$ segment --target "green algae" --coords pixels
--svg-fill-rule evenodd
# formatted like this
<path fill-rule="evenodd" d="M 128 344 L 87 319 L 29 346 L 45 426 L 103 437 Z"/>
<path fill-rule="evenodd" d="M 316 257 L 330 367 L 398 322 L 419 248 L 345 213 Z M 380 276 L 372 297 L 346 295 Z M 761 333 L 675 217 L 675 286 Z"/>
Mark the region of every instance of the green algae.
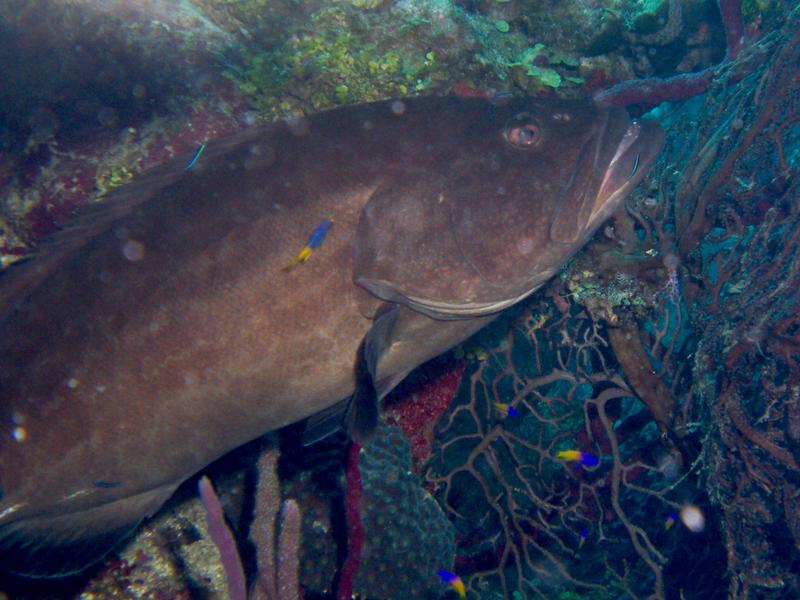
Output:
<path fill-rule="evenodd" d="M 768 15 L 777 12 L 779 8 L 779 3 L 775 0 L 743 0 L 742 5 L 742 15 L 743 19 L 746 23 L 750 23 L 760 16 L 766 14 Z"/>
<path fill-rule="evenodd" d="M 531 47 L 527 48 L 514 60 L 506 64 L 515 82 L 525 90 L 532 93 L 544 88 L 558 89 L 565 81 L 577 85 L 583 84 L 584 80 L 576 75 L 566 74 L 562 75 L 554 66 L 558 66 L 566 73 L 579 69 L 580 61 L 577 57 L 555 50 L 546 48 L 543 44 L 538 43 Z"/>
<path fill-rule="evenodd" d="M 130 169 L 128 165 L 120 163 L 107 165 L 98 171 L 95 182 L 96 188 L 100 193 L 104 193 L 128 183 L 133 180 L 135 173 Z"/>
<path fill-rule="evenodd" d="M 533 95 L 554 90 L 571 94 L 585 83 L 581 75 L 581 60 L 573 48 L 559 49 L 544 43 L 533 43 L 516 24 L 517 20 L 471 14 L 456 6 L 440 0 L 423 5 L 393 5 L 377 2 L 343 2 L 320 9 L 303 24 L 289 24 L 280 36 L 280 42 L 267 45 L 256 43 L 243 52 L 241 66 L 226 73 L 252 101 L 261 119 L 268 121 L 283 118 L 290 114 L 312 113 L 339 105 L 377 100 L 401 96 L 436 93 L 465 77 L 477 87 L 495 87 L 503 82 L 521 92 Z"/>
<path fill-rule="evenodd" d="M 355 7 L 368 10 L 377 8 L 384 4 L 385 0 L 349 0 L 349 4 Z"/>
<path fill-rule="evenodd" d="M 437 53 L 424 45 L 414 43 L 414 36 L 408 33 L 420 24 L 406 23 L 402 33 L 406 41 L 405 45 L 399 39 L 377 42 L 378 37 L 350 12 L 337 8 L 328 8 L 313 16 L 311 26 L 290 36 L 286 42 L 268 51 L 259 51 L 248 57 L 246 67 L 239 73 L 227 73 L 252 100 L 266 119 L 280 118 L 291 113 L 324 110 L 337 105 L 377 100 L 399 96 L 416 95 L 428 89 L 434 81 L 446 79 L 446 69 L 439 62 Z"/>

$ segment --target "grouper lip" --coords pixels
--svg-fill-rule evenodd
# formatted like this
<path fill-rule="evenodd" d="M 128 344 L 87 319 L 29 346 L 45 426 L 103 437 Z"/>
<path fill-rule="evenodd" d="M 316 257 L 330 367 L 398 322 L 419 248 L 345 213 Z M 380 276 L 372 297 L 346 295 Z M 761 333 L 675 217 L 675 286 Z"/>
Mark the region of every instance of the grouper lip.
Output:
<path fill-rule="evenodd" d="M 489 315 L 500 311 L 520 301 L 535 290 L 527 290 L 522 294 L 516 297 L 494 302 L 452 304 L 433 300 L 427 300 L 406 295 L 406 300 L 409 305 L 420 312 L 435 319 L 444 320 L 469 318 Z"/>
<path fill-rule="evenodd" d="M 456 320 L 486 316 L 497 313 L 522 300 L 539 287 L 535 285 L 516 296 L 497 301 L 452 303 L 430 298 L 425 298 L 396 291 L 390 282 L 383 280 L 358 281 L 357 282 L 374 295 L 389 301 L 404 305 L 411 309 L 436 320 Z"/>
<path fill-rule="evenodd" d="M 453 320 L 486 316 L 499 312 L 521 301 L 540 288 L 539 284 L 532 283 L 530 287 L 517 296 L 491 302 L 467 302 L 455 304 L 431 299 L 425 299 L 409 295 L 403 296 L 403 303 L 423 314 L 438 320 Z M 548 280 L 555 272 L 542 272 L 535 280 L 542 282 Z"/>

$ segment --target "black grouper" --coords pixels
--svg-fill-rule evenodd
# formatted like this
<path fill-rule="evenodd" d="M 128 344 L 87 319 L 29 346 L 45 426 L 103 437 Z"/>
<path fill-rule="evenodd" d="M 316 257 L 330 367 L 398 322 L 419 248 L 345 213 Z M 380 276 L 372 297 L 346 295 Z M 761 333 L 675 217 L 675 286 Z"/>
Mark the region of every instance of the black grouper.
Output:
<path fill-rule="evenodd" d="M 663 134 L 655 123 L 631 123 L 625 110 L 578 102 L 513 99 L 499 106 L 483 99 L 424 98 L 351 106 L 214 140 L 187 170 L 187 159 L 154 169 L 76 218 L 27 260 L 0 276 L 0 563 L 8 569 L 32 576 L 62 575 L 86 567 L 161 506 L 181 482 L 224 453 L 264 433 L 313 415 L 352 396 L 359 398 L 350 420 L 355 429 L 368 427 L 371 419 L 358 417 L 365 399 L 380 397 L 413 368 L 467 338 L 500 311 L 535 291 L 575 253 L 640 180 L 663 145 Z M 333 223 L 307 262 L 285 269 L 324 219 Z M 357 392 L 362 385 L 373 386 L 372 394 Z"/>

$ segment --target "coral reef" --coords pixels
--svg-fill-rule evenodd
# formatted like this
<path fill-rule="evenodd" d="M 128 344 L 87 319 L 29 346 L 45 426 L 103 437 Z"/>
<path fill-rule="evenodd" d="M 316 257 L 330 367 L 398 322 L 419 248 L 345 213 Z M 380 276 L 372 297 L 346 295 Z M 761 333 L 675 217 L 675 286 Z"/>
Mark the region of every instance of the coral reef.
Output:
<path fill-rule="evenodd" d="M 352 597 L 354 581 L 360 569 L 365 540 L 365 531 L 361 516 L 364 508 L 364 485 L 361 473 L 360 461 L 361 447 L 357 441 L 351 440 L 347 449 L 347 459 L 345 469 L 346 490 L 345 495 L 345 514 L 347 530 L 347 555 L 340 571 L 337 595 L 337 600 L 346 600 Z"/>
<path fill-rule="evenodd" d="M 29 152 L 16 159 L 16 173 L 0 191 L 0 265 L 7 266 L 27 254 L 38 241 L 68 220 L 79 208 L 101 199 L 106 192 L 131 180 L 136 174 L 181 154 L 188 154 L 187 160 L 201 143 L 242 127 L 243 101 L 226 82 L 220 82 L 220 97 L 196 101 L 179 115 L 168 118 L 156 118 L 139 128 L 129 127 L 92 138 L 63 144 L 53 139 L 32 145 Z"/>
<path fill-rule="evenodd" d="M 800 57 L 799 14 L 796 8 L 781 31 L 762 41 L 769 49 L 770 60 L 733 90 L 708 96 L 700 124 L 701 138 L 689 156 L 680 156 L 680 163 L 687 166 L 675 187 L 675 217 L 681 256 L 686 257 L 698 286 L 691 288 L 692 316 L 702 332 L 694 362 L 695 395 L 690 418 L 699 421 L 708 433 L 702 456 L 707 474 L 707 489 L 722 513 L 730 577 L 729 598 L 785 598 L 800 595 L 800 531 L 796 508 L 798 467 L 798 378 L 800 370 L 797 317 L 800 279 L 798 239 L 800 212 L 797 205 L 800 108 L 796 66 Z"/>
<path fill-rule="evenodd" d="M 376 436 L 360 453 L 359 466 L 363 483 L 363 492 L 361 517 L 365 533 L 365 542 L 361 556 L 358 574 L 354 582 L 354 591 L 363 597 L 396 600 L 411 598 L 438 598 L 439 584 L 436 568 L 451 568 L 455 550 L 452 527 L 434 499 L 420 485 L 420 480 L 411 470 L 410 450 L 409 443 L 398 428 L 382 424 Z"/>
<path fill-rule="evenodd" d="M 470 363 L 453 408 L 442 421 L 425 479 L 456 525 L 458 548 L 456 568 L 473 596 L 482 598 L 553 597 L 566 590 L 616 590 L 634 597 L 664 594 L 663 568 L 683 533 L 664 531 L 664 519 L 688 497 L 697 498 L 691 478 L 679 468 L 683 461 L 661 437 L 656 421 L 626 382 L 611 349 L 606 329 L 576 304 L 540 299 L 517 311 L 484 333 L 487 355 Z M 572 465 L 558 458 L 559 451 L 577 449 L 599 458 L 598 465 Z M 498 410 L 496 402 L 510 403 L 517 412 L 512 416 Z"/>
<path fill-rule="evenodd" d="M 299 581 L 302 516 L 297 502 L 293 499 L 282 500 L 281 486 L 278 471 L 279 449 L 275 444 L 262 449 L 257 465 L 258 481 L 254 502 L 253 519 L 250 529 L 250 537 L 256 549 L 257 574 L 248 596 L 249 600 L 293 600 L 299 597 L 300 591 Z"/>
<path fill-rule="evenodd" d="M 198 483 L 198 491 L 206 513 L 206 521 L 209 535 L 220 553 L 221 562 L 225 571 L 231 600 L 246 600 L 246 587 L 244 571 L 238 552 L 233 534 L 226 523 L 222 506 L 210 481 L 207 476 L 203 476 Z"/>
<path fill-rule="evenodd" d="M 595 95 L 595 100 L 603 104 L 623 106 L 634 104 L 644 104 L 652 106 L 668 100 L 679 100 L 700 94 L 707 90 L 712 80 L 719 75 L 719 67 L 708 67 L 697 72 L 674 75 L 668 78 L 633 79 L 618 84 Z M 727 43 L 725 57 L 727 61 L 735 59 L 743 42 L 743 30 L 740 0 L 720 0 L 719 7 Z M 672 41 L 682 29 L 682 12 L 681 3 L 677 0 L 669 0 L 669 17 L 663 30 L 657 34 L 638 37 L 639 41 L 646 44 L 663 45 Z M 731 82 L 736 81 L 737 73 L 732 74 L 728 73 L 726 79 Z"/>
<path fill-rule="evenodd" d="M 463 52 L 452 48 L 452 40 L 463 37 L 458 24 L 450 19 L 451 6 L 445 3 L 414 6 L 392 5 L 389 13 L 369 11 L 353 2 L 324 7 L 311 13 L 307 20 L 298 21 L 292 16 L 284 26 L 288 33 L 281 44 L 271 47 L 253 45 L 244 54 L 245 67 L 241 70 L 231 69 L 228 74 L 252 100 L 264 119 L 282 118 L 289 114 L 314 112 L 342 104 L 418 94 L 440 86 L 452 75 Z"/>
<path fill-rule="evenodd" d="M 384 402 L 384 413 L 389 423 L 398 425 L 411 444 L 412 460 L 415 471 L 419 471 L 420 467 L 429 457 L 433 443 L 435 425 L 450 405 L 458 389 L 465 366 L 464 360 L 455 359 L 452 353 L 441 359 L 432 361 L 422 366 L 409 376 Z"/>
<path fill-rule="evenodd" d="M 314 15 L 309 26 L 312 33 L 299 33 L 277 48 L 254 54 L 241 78 L 242 90 L 253 97 L 255 105 L 267 119 L 272 119 L 296 112 L 314 112 L 341 104 L 415 94 L 428 89 L 435 78 L 443 79 L 444 75 L 435 51 L 406 47 L 400 44 L 385 43 L 390 49 L 384 50 L 357 38 L 358 30 L 348 19 L 348 13 L 338 8 L 331 8 Z"/>
<path fill-rule="evenodd" d="M 800 594 L 797 572 L 800 556 L 796 499 L 800 357 L 797 314 L 800 284 L 796 163 L 800 154 L 797 65 L 800 54 L 799 11 L 787 9 L 785 26 L 733 52 L 728 69 L 739 74 L 738 81 L 712 81 L 709 94 L 664 113 L 670 139 L 649 187 L 645 184 L 595 242 L 544 292 L 551 300 L 538 299 L 483 334 L 487 350 L 470 363 L 454 406 L 441 423 L 426 477 L 458 528 L 456 569 L 474 597 L 554 597 L 576 593 L 646 597 L 723 597 L 738 598 L 793 598 Z M 598 464 L 562 464 L 558 452 L 573 449 L 599 458 Z M 497 402 L 514 406 L 517 417 L 498 411 Z M 688 514 L 703 515 L 702 525 L 688 519 Z"/>
<path fill-rule="evenodd" d="M 226 579 L 217 548 L 210 538 L 206 528 L 205 510 L 198 498 L 184 494 L 176 498 L 153 520 L 147 523 L 141 531 L 102 567 L 91 581 L 85 582 L 76 589 L 61 588 L 55 597 L 74 597 L 86 600 L 113 598 L 131 599 L 146 598 L 171 598 L 188 600 L 201 594 L 213 598 L 223 598 L 227 589 Z M 21 588 L 13 598 L 40 598 L 40 592 L 34 588 L 28 596 Z"/>
<path fill-rule="evenodd" d="M 381 423 L 373 438 L 362 448 L 338 438 L 325 441 L 304 451 L 290 444 L 282 450 L 280 470 L 282 495 L 295 498 L 303 517 L 300 553 L 300 581 L 307 594 L 325 593 L 340 598 L 356 596 L 381 600 L 408 598 L 437 598 L 440 586 L 436 568 L 452 568 L 455 546 L 451 524 L 412 469 L 410 444 L 399 427 Z M 251 538 L 255 543 L 257 553 L 262 553 L 266 540 L 255 535 L 260 519 L 256 517 L 251 528 Z M 259 579 L 263 561 L 258 560 Z"/>

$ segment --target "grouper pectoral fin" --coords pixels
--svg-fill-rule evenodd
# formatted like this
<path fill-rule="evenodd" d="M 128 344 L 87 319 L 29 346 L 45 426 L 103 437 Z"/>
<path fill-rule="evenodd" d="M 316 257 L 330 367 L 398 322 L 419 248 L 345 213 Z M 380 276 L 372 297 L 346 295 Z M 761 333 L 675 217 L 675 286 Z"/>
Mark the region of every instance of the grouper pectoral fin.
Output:
<path fill-rule="evenodd" d="M 351 397 L 309 418 L 303 436 L 303 444 L 308 446 L 344 429 L 356 440 L 362 442 L 368 440 L 377 423 L 381 400 L 417 366 L 441 354 L 453 346 L 455 340 L 462 340 L 476 332 L 491 321 L 497 315 L 455 320 L 435 320 L 422 313 L 397 304 L 384 303 L 373 324 L 361 343 L 355 368 L 357 389 Z"/>
<path fill-rule="evenodd" d="M 155 513 L 174 492 L 179 484 L 169 484 L 160 487 L 83 510 L 52 515 L 33 516 L 4 525 L 0 525 L 0 564 L 10 572 L 27 577 L 63 577 L 79 572 L 101 559 L 124 539 L 147 517 Z"/>
<path fill-rule="evenodd" d="M 378 312 L 371 327 L 359 345 L 354 370 L 356 387 L 351 397 L 315 415 L 308 420 L 302 438 L 303 445 L 308 446 L 335 433 L 344 427 L 352 439 L 363 445 L 369 439 L 376 428 L 379 414 L 379 402 L 386 384 L 377 380 L 377 370 L 381 357 L 392 343 L 392 336 L 399 311 L 399 306 L 395 304 L 384 304 Z"/>

